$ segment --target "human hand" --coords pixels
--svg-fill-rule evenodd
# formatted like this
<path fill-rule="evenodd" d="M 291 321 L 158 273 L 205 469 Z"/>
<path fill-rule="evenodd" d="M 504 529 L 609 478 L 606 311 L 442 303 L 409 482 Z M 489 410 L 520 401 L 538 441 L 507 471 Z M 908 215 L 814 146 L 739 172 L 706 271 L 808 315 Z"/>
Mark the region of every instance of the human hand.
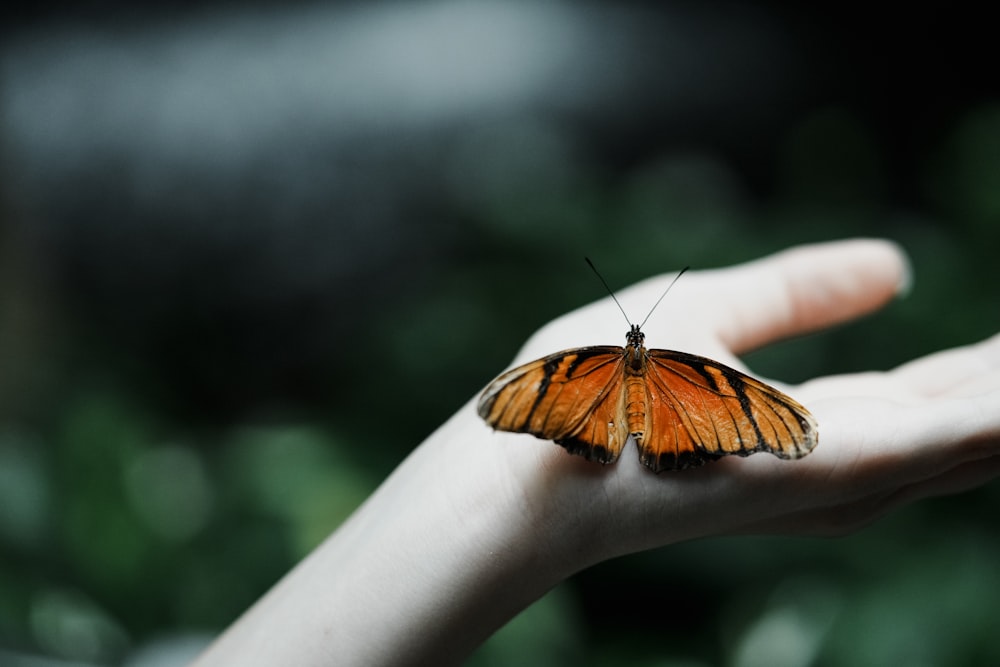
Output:
<path fill-rule="evenodd" d="M 198 665 L 456 664 L 506 621 L 569 575 L 606 558 L 702 536 L 746 533 L 837 534 L 851 531 L 894 507 L 930 495 L 960 491 L 988 481 L 1000 474 L 1000 335 L 982 343 L 929 356 L 891 371 L 825 377 L 783 389 L 813 412 L 819 424 L 819 444 L 807 457 L 789 462 L 761 453 L 746 458 L 728 457 L 696 469 L 657 475 L 641 465 L 631 443 L 615 464 L 601 467 L 529 435 L 495 432 L 477 415 L 474 398 L 420 445 L 343 525 L 242 617 L 201 658 Z M 876 241 L 852 241 L 801 247 L 734 268 L 689 273 L 644 327 L 650 346 L 688 351 L 740 368 L 736 355 L 782 338 L 826 327 L 868 313 L 891 299 L 907 281 L 905 259 L 894 245 Z M 610 297 L 554 320 L 530 339 L 518 356 L 519 363 L 572 347 L 619 342 L 626 327 Z M 660 294 L 670 276 L 658 276 L 616 294 L 627 312 L 643 315 Z"/>
<path fill-rule="evenodd" d="M 499 433 L 487 437 L 490 445 L 506 449 L 510 456 L 533 459 L 531 465 L 546 471 L 548 503 L 573 509 L 579 522 L 544 521 L 543 525 L 569 526 L 568 534 L 557 534 L 556 543 L 573 546 L 567 560 L 583 557 L 583 566 L 609 557 L 699 536 L 740 533 L 839 534 L 856 529 L 896 506 L 929 495 L 961 491 L 990 480 L 1000 474 L 1000 336 L 980 344 L 933 355 L 885 373 L 865 373 L 818 378 L 786 391 L 809 408 L 820 422 L 820 445 L 804 460 L 784 461 L 763 454 L 740 460 L 731 456 L 696 470 L 653 475 L 639 465 L 631 443 L 616 464 L 605 468 L 584 462 L 553 446 L 546 450 L 526 435 Z M 894 245 L 876 241 L 853 241 L 801 247 L 752 263 L 728 269 L 689 273 L 673 290 L 662 308 L 678 315 L 654 314 L 645 328 L 649 347 L 668 347 L 707 356 L 740 369 L 735 355 L 785 337 L 818 329 L 867 313 L 892 298 L 908 281 L 905 259 Z M 621 340 L 624 326 L 611 299 L 605 299 L 553 321 L 534 336 L 518 356 L 518 363 L 566 348 Z M 671 278 L 663 275 L 618 293 L 626 312 L 643 315 Z"/>

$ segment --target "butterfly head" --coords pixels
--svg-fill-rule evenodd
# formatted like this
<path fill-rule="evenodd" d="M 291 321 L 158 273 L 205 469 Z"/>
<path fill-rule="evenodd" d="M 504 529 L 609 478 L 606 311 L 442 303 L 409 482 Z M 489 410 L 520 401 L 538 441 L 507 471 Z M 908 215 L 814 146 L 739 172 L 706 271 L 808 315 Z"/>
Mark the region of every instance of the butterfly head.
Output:
<path fill-rule="evenodd" d="M 635 347 L 636 349 L 643 347 L 645 335 L 640 329 L 640 325 L 632 324 L 630 326 L 630 330 L 626 333 L 627 345 Z"/>
<path fill-rule="evenodd" d="M 640 369 L 642 365 L 642 357 L 645 351 L 644 344 L 645 335 L 640 329 L 640 325 L 631 324 L 626 336 L 627 343 L 626 348 L 626 353 L 628 357 L 628 362 L 631 367 L 636 370 Z"/>

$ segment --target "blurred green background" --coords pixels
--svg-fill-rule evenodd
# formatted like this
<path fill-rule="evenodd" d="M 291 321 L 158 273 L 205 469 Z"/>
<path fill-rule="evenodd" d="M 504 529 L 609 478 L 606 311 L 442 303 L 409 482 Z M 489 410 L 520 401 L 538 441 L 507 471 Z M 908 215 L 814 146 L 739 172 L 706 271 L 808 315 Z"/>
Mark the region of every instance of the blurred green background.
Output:
<path fill-rule="evenodd" d="M 614 287 L 689 264 L 697 269 L 748 260 L 799 243 L 860 235 L 892 237 L 910 251 L 916 278 L 911 296 L 862 321 L 754 353 L 746 360 L 758 374 L 791 382 L 826 373 L 885 368 L 936 350 L 977 341 L 1000 330 L 995 261 L 1000 247 L 1000 106 L 986 16 L 907 9 L 882 17 L 849 5 L 790 9 L 779 3 L 449 2 L 408 3 L 290 3 L 42 3 L 26 14 L 4 9 L 0 40 L 0 666 L 183 664 L 341 522 L 418 443 L 504 367 L 537 326 L 604 293 L 580 258 L 591 255 Z M 807 666 L 1000 664 L 1000 539 L 995 528 L 1000 489 L 995 483 L 968 494 L 918 503 L 848 538 L 832 540 L 753 538 L 700 541 L 607 562 L 572 578 L 514 620 L 469 660 L 471 665 Z"/>

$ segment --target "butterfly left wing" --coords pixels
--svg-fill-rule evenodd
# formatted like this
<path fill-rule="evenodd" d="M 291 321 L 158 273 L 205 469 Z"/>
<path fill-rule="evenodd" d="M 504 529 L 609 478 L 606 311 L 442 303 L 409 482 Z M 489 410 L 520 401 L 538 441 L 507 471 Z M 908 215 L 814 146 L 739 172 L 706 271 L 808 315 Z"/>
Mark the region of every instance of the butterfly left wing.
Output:
<path fill-rule="evenodd" d="M 485 389 L 478 404 L 478 414 L 492 427 L 499 430 L 526 433 L 554 441 L 573 453 L 601 463 L 611 463 L 619 457 L 628 435 L 623 402 L 623 348 L 611 346 L 592 346 L 559 352 L 521 366 L 502 374 Z"/>
<path fill-rule="evenodd" d="M 681 352 L 649 349 L 646 373 L 647 401 L 647 429 L 639 445 L 641 461 L 656 472 L 694 467 L 728 454 L 744 456 L 764 451 L 785 459 L 794 459 L 808 454 L 818 443 L 818 425 L 808 410 L 791 398 L 773 387 L 711 359 Z"/>

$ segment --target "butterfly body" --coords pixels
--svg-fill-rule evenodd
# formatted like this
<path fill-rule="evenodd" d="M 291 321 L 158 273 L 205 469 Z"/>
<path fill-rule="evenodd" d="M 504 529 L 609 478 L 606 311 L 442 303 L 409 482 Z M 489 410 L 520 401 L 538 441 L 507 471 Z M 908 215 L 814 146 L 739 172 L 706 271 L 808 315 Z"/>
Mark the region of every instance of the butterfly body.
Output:
<path fill-rule="evenodd" d="M 803 406 L 773 387 L 711 359 L 677 351 L 644 348 L 644 335 L 635 324 L 626 335 L 626 346 L 593 346 L 562 351 L 510 370 L 493 381 L 481 395 L 478 414 L 494 429 L 529 434 L 556 442 L 572 453 L 603 464 L 616 461 L 630 436 L 637 445 L 641 462 L 655 472 L 695 467 L 728 454 L 744 456 L 763 450 L 787 459 L 803 457 L 818 443 L 817 423 Z"/>

